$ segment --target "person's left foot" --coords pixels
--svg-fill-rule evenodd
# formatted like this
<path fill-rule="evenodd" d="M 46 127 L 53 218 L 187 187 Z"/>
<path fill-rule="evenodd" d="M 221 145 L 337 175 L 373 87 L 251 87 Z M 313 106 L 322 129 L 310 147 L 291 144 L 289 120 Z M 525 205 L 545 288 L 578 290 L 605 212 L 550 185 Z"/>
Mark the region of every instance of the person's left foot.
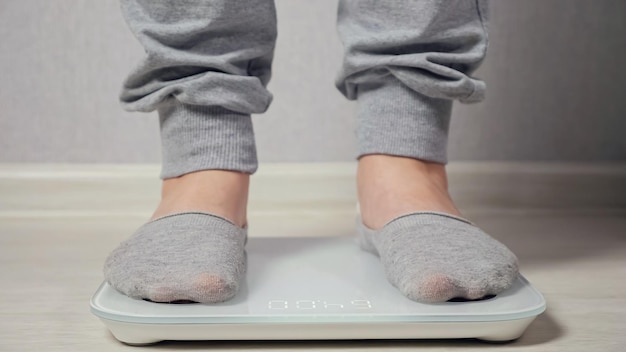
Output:
<path fill-rule="evenodd" d="M 508 248 L 462 217 L 448 193 L 445 165 L 408 158 L 385 155 L 366 155 L 359 159 L 357 181 L 361 222 L 359 230 L 359 240 L 362 248 L 380 256 L 389 281 L 410 299 L 423 302 L 443 302 L 453 298 L 477 299 L 484 296 L 497 294 L 510 287 L 518 274 L 517 258 Z"/>

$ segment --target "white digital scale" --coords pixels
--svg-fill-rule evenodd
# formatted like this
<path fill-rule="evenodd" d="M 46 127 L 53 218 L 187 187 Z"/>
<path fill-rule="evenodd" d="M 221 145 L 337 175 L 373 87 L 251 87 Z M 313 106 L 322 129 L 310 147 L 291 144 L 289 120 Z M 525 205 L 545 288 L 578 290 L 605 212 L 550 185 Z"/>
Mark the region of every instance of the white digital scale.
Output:
<path fill-rule="evenodd" d="M 322 238 L 251 238 L 247 244 L 248 270 L 245 281 L 236 296 L 229 301 L 217 304 L 203 304 L 195 303 L 179 304 L 157 303 L 130 298 L 118 292 L 106 283 L 102 284 L 91 299 L 91 311 L 100 318 L 118 340 L 131 345 L 151 344 L 164 340 L 290 340 L 472 338 L 493 341 L 505 341 L 517 339 L 534 319 L 545 310 L 545 299 L 521 275 L 509 290 L 489 299 L 474 301 L 427 304 L 419 303 L 406 298 L 386 280 L 383 268 L 376 256 L 360 249 L 353 239 L 348 237 Z"/>

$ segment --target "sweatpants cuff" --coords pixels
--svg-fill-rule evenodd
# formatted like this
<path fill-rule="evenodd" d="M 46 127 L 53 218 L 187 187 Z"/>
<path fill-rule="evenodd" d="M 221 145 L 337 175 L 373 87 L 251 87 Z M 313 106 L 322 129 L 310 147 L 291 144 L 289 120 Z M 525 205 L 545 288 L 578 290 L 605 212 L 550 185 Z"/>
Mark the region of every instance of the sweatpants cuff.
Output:
<path fill-rule="evenodd" d="M 172 99 L 171 103 L 161 105 L 158 109 L 160 123 L 162 147 L 162 179 L 177 177 L 190 172 L 213 169 L 237 171 L 251 174 L 255 172 L 258 166 L 256 149 L 251 116 L 247 114 L 236 113 L 219 106 L 204 106 L 183 104 Z"/>
<path fill-rule="evenodd" d="M 394 78 L 383 83 L 369 84 L 362 84 L 358 86 L 357 107 L 357 126 L 356 131 L 359 157 L 370 154 L 383 154 L 406 157 L 445 164 L 447 163 L 447 144 L 449 125 L 452 107 L 452 100 L 432 98 L 416 92 Z"/>

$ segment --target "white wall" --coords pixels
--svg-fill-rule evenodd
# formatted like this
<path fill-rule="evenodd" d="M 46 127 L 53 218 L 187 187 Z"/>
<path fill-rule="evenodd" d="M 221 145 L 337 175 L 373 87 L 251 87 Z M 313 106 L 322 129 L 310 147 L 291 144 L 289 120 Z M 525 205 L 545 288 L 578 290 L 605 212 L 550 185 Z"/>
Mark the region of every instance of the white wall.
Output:
<path fill-rule="evenodd" d="M 455 105 L 450 142 L 451 160 L 540 160 L 589 161 L 626 160 L 626 0 L 532 0 L 518 1 L 492 1 L 489 51 L 487 59 L 475 75 L 488 82 L 487 100 L 479 105 Z M 116 0 L 0 0 L 0 162 L 158 162 L 160 157 L 157 114 L 126 113 L 118 105 L 117 98 L 122 80 L 144 51 L 126 27 Z M 333 81 L 341 60 L 341 47 L 335 31 L 336 1 L 276 0 L 279 31 L 273 77 L 268 87 L 276 97 L 268 112 L 254 117 L 260 161 L 348 161 L 355 157 L 353 103 L 346 101 L 334 87 Z"/>

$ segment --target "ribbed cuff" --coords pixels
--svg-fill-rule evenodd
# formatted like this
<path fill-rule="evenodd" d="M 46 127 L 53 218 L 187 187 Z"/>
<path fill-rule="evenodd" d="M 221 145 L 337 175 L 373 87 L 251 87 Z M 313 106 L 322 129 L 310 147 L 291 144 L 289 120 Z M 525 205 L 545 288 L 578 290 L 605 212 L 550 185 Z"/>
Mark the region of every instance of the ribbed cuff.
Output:
<path fill-rule="evenodd" d="M 213 169 L 239 171 L 252 174 L 256 171 L 258 164 L 251 115 L 233 112 L 218 106 L 203 106 L 182 104 L 176 101 L 170 104 L 163 104 L 158 109 L 160 121 L 162 148 L 162 179 L 177 177 L 190 172 Z"/>
<path fill-rule="evenodd" d="M 416 92 L 394 78 L 382 83 L 359 85 L 357 95 L 357 136 L 359 157 L 370 154 L 383 154 L 406 157 L 445 164 L 447 163 L 447 141 L 452 105 L 452 100 L 431 98 Z"/>

